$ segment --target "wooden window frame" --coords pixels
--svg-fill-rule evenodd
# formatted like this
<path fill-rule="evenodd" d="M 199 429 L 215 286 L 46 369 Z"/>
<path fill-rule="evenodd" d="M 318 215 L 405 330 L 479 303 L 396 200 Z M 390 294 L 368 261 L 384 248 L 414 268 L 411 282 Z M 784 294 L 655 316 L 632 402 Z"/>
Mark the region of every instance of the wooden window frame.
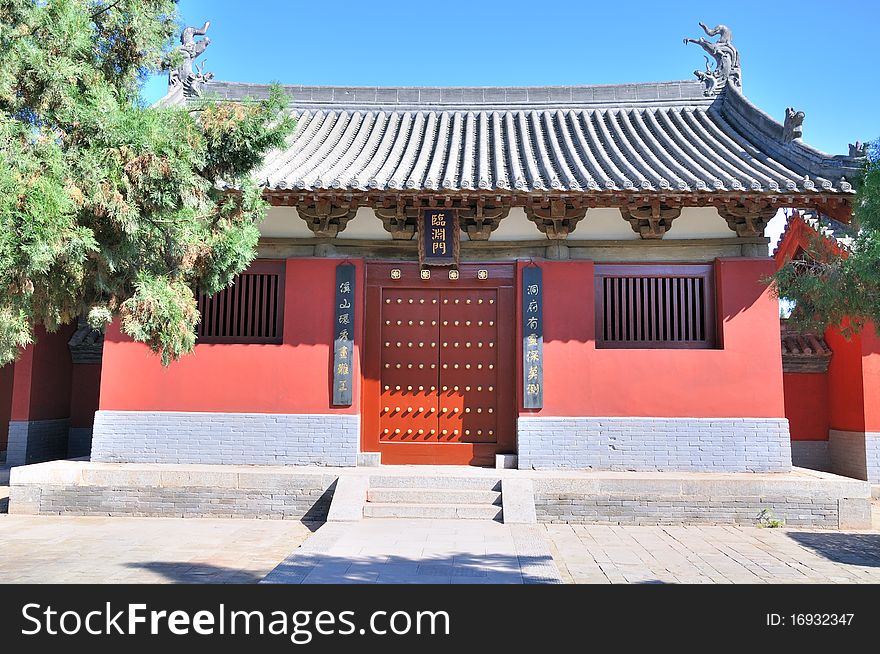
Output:
<path fill-rule="evenodd" d="M 286 268 L 284 260 L 256 260 L 246 270 L 236 276 L 235 284 L 219 292 L 209 299 L 217 302 L 215 321 L 220 320 L 223 327 L 219 331 L 229 331 L 229 319 L 237 325 L 249 325 L 251 320 L 274 321 L 274 336 L 248 336 L 223 334 L 206 336 L 201 334 L 204 322 L 199 323 L 197 344 L 257 344 L 280 345 L 283 341 L 285 294 L 285 276 Z M 250 293 L 250 289 L 240 284 L 242 278 L 250 275 L 277 275 L 275 311 L 273 318 L 266 315 L 245 317 L 238 315 L 239 304 L 227 301 L 231 295 L 235 297 L 239 288 L 247 288 Z M 203 322 L 206 299 L 202 294 L 197 294 L 198 306 Z M 268 303 L 269 289 L 263 288 L 259 290 L 265 303 Z"/>
<path fill-rule="evenodd" d="M 596 264 L 594 269 L 595 275 L 595 297 L 596 347 L 600 349 L 717 349 L 719 341 L 718 327 L 716 320 L 715 264 L 707 264 Z M 705 336 L 704 340 L 671 340 L 667 339 L 633 340 L 605 340 L 606 319 L 605 304 L 604 279 L 609 278 L 674 278 L 694 278 L 703 280 L 703 303 L 700 311 L 703 321 Z M 630 298 L 628 306 L 638 308 Z M 696 322 L 696 314 L 687 317 Z M 667 320 L 665 334 L 670 324 Z M 657 322 L 651 331 L 657 329 Z"/>

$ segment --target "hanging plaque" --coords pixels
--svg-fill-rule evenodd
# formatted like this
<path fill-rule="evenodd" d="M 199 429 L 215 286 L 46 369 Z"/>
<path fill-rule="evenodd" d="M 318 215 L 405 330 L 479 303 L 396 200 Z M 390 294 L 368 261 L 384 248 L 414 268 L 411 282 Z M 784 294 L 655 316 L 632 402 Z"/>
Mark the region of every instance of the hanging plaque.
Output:
<path fill-rule="evenodd" d="M 337 406 L 350 406 L 352 402 L 353 354 L 353 341 L 355 325 L 355 266 L 349 263 L 338 264 L 336 271 L 336 284 L 334 302 L 334 346 L 333 369 L 333 390 L 332 405 Z"/>
<path fill-rule="evenodd" d="M 459 233 L 457 216 L 453 210 L 445 209 L 427 209 L 423 211 L 419 225 L 419 234 L 418 238 L 420 262 L 421 266 L 457 266 L 459 258 Z"/>
<path fill-rule="evenodd" d="M 523 335 L 523 407 L 529 409 L 538 409 L 543 407 L 543 320 L 542 313 L 543 306 L 542 268 L 535 266 L 528 266 L 523 269 L 522 287 L 523 291 L 522 313 L 523 319 L 522 331 Z"/>

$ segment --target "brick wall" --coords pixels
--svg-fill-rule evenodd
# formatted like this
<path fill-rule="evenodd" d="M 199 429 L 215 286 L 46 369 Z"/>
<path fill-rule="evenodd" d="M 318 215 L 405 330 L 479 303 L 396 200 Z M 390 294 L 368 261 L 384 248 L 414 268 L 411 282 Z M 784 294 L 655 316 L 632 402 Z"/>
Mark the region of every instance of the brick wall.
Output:
<path fill-rule="evenodd" d="M 801 441 L 793 440 L 791 444 L 792 458 L 792 464 L 795 466 L 824 471 L 832 471 L 832 466 L 828 440 L 811 441 L 813 440 Z"/>
<path fill-rule="evenodd" d="M 518 420 L 518 454 L 520 469 L 549 469 L 560 468 L 649 471 L 655 470 L 737 472 L 785 472 L 791 469 L 791 452 L 787 420 L 771 418 L 617 418 L 557 417 L 549 418 L 521 416 Z"/>
<path fill-rule="evenodd" d="M 19 514 L 182 517 L 292 519 L 323 522 L 326 518 L 335 485 L 335 476 L 310 476 L 280 479 L 274 487 L 245 489 L 241 488 L 191 486 L 183 487 L 76 485 L 30 485 L 12 486 L 10 490 L 10 511 Z"/>
<path fill-rule="evenodd" d="M 832 469 L 835 473 L 869 481 L 874 484 L 880 483 L 880 432 L 860 432 L 836 430 L 829 430 L 829 447 Z"/>
<path fill-rule="evenodd" d="M 768 510 L 772 517 L 783 521 L 786 526 L 811 527 L 837 529 L 839 520 L 838 498 L 818 500 L 803 498 L 746 496 L 723 498 L 652 498 L 637 494 L 609 496 L 584 495 L 568 493 L 536 493 L 535 503 L 538 522 L 551 523 L 574 523 L 640 525 L 725 524 L 757 525 L 762 511 Z"/>
<path fill-rule="evenodd" d="M 68 449 L 69 420 L 65 418 L 54 420 L 10 421 L 9 426 L 6 464 L 10 466 L 15 466 L 66 458 Z"/>
<path fill-rule="evenodd" d="M 92 443 L 92 460 L 105 462 L 242 464 L 275 465 L 321 465 L 356 466 L 359 446 L 359 416 L 342 414 L 312 415 L 225 413 L 98 411 L 96 415 Z"/>
<path fill-rule="evenodd" d="M 67 457 L 72 458 L 85 457 L 89 456 L 91 451 L 92 427 L 70 427 L 69 432 Z"/>

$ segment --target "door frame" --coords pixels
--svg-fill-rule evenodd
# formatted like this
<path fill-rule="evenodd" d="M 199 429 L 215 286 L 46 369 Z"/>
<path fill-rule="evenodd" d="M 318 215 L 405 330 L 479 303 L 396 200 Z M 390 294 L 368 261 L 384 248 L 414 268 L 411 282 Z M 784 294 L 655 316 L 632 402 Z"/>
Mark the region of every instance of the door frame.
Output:
<path fill-rule="evenodd" d="M 412 262 L 388 261 L 368 261 L 365 265 L 365 332 L 363 358 L 361 445 L 361 452 L 381 452 L 382 464 L 441 464 L 494 466 L 496 454 L 516 453 L 517 384 L 516 347 L 516 262 L 463 263 L 458 267 L 459 279 L 449 280 L 448 268 L 433 268 L 429 280 L 421 280 L 419 264 Z M 381 300 L 382 288 L 403 288 L 449 290 L 468 288 L 497 289 L 498 305 L 497 315 L 498 369 L 497 440 L 493 443 L 446 443 L 382 442 L 379 438 L 381 398 Z M 400 280 L 394 280 L 391 276 L 392 269 L 400 270 Z M 478 279 L 479 270 L 487 271 L 488 279 Z"/>

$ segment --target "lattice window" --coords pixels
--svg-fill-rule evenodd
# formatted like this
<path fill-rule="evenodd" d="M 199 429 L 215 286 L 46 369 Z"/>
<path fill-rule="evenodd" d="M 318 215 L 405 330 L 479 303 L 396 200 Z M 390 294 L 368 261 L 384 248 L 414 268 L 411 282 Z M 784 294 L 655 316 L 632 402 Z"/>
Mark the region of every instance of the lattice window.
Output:
<path fill-rule="evenodd" d="M 197 330 L 198 343 L 250 343 L 281 344 L 283 335 L 284 261 L 256 261 L 246 271 L 235 277 L 233 285 L 210 297 L 200 293 L 197 297 L 198 305 L 202 318 Z"/>
<path fill-rule="evenodd" d="M 672 265 L 599 265 L 595 267 L 596 292 L 597 348 L 714 348 L 716 340 L 713 269 L 711 265 L 676 264 Z"/>

